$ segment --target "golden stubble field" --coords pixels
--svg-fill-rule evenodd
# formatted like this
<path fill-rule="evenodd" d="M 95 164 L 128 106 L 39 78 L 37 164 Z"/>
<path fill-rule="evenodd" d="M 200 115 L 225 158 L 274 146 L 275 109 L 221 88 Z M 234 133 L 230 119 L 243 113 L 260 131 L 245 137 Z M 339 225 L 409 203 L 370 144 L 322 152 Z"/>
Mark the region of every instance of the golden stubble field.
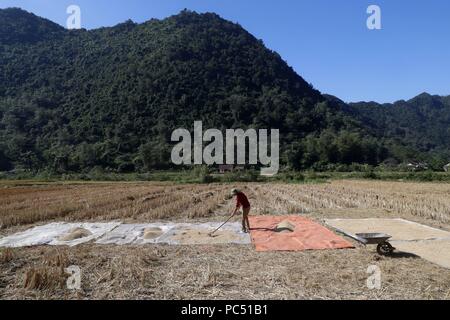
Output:
<path fill-rule="evenodd" d="M 104 246 L 88 244 L 72 248 L 43 246 L 30 248 L 0 249 L 0 299 L 30 298 L 35 299 L 177 299 L 428 299 L 450 299 L 450 271 L 414 256 L 400 253 L 391 257 L 379 257 L 372 248 L 355 243 L 356 249 L 323 251 L 256 253 L 251 245 L 185 246 L 150 245 L 142 246 Z M 325 218 L 400 217 L 450 231 L 450 184 L 414 183 L 354 180 L 315 184 L 256 184 L 173 185 L 166 183 L 72 183 L 66 184 L 0 183 L 0 237 L 38 225 L 56 221 L 99 222 L 119 220 L 125 223 L 142 223 L 159 221 L 196 222 L 224 220 L 233 209 L 234 201 L 229 196 L 231 187 L 238 187 L 247 193 L 252 204 L 252 215 L 302 214 L 322 223 Z M 74 292 L 66 289 L 64 267 L 75 264 L 82 269 L 82 289 Z M 378 265 L 382 272 L 382 290 L 367 289 L 367 268 L 371 265 Z"/>

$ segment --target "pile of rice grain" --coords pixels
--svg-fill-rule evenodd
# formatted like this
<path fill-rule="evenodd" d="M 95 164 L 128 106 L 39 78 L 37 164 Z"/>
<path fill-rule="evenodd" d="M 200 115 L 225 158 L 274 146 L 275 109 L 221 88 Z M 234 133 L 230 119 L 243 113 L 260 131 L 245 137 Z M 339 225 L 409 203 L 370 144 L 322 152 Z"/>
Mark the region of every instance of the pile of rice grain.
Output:
<path fill-rule="evenodd" d="M 59 237 L 58 240 L 63 241 L 72 241 L 78 239 L 79 239 L 93 235 L 92 234 L 89 230 L 82 228 L 76 228 L 71 230 L 66 234 L 64 235 Z"/>
<path fill-rule="evenodd" d="M 276 230 L 276 232 L 294 232 L 294 231 L 296 227 L 293 223 L 288 220 L 285 220 L 283 221 L 277 225 Z"/>
<path fill-rule="evenodd" d="M 154 227 L 150 227 L 152 228 L 146 228 L 144 231 L 144 239 L 148 240 L 155 239 L 159 237 L 163 234 L 163 232 L 160 228 Z"/>

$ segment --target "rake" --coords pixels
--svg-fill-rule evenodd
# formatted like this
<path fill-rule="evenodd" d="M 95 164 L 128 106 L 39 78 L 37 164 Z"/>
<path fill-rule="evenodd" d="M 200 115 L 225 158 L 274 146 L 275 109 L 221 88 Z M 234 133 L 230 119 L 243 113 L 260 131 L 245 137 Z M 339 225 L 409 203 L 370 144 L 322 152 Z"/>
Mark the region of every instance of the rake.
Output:
<path fill-rule="evenodd" d="M 210 237 L 214 237 L 214 233 L 216 233 L 218 231 L 226 224 L 235 216 L 233 215 L 229 217 L 225 222 L 212 232 L 208 234 Z"/>

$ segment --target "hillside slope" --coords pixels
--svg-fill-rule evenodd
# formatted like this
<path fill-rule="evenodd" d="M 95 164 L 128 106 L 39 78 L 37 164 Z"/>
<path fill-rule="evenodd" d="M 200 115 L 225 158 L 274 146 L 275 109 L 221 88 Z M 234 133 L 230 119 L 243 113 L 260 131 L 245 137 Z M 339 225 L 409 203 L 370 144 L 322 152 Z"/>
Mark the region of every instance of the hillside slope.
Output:
<path fill-rule="evenodd" d="M 392 156 L 400 159 L 407 156 L 392 151 L 404 142 L 393 139 L 380 139 L 384 132 L 383 125 L 375 116 L 370 119 L 363 116 L 365 106 L 350 106 L 324 96 L 301 77 L 278 55 L 238 25 L 225 20 L 212 13 L 202 14 L 186 11 L 163 20 L 151 20 L 140 25 L 130 21 L 112 27 L 93 30 L 67 30 L 56 24 L 19 9 L 0 9 L 0 171 L 15 168 L 35 170 L 45 169 L 57 172 L 84 171 L 96 167 L 119 172 L 150 170 L 170 167 L 171 132 L 180 127 L 192 129 L 194 121 L 203 121 L 205 128 L 280 128 L 282 164 L 294 168 L 323 168 L 337 164 L 366 163 L 375 165 Z"/>
<path fill-rule="evenodd" d="M 96 166 L 122 171 L 160 168 L 168 166 L 171 131 L 180 127 L 192 128 L 194 120 L 202 120 L 205 127 L 224 128 L 277 128 L 281 131 L 284 163 L 295 167 L 308 166 L 320 160 L 314 156 L 310 159 L 303 157 L 306 146 L 303 139 L 308 136 L 315 137 L 325 130 L 331 131 L 335 139 L 352 131 L 354 141 L 360 143 L 364 131 L 300 77 L 282 59 L 238 25 L 224 20 L 214 14 L 198 14 L 187 11 L 163 20 L 152 20 L 140 25 L 129 21 L 111 28 L 70 31 L 18 9 L 0 10 L 3 17 L 9 17 L 2 25 L 0 50 L 2 58 L 0 69 L 0 131 L 3 169 L 14 167 L 33 169 L 46 167 L 59 171 L 78 171 Z M 27 23 L 41 26 L 36 33 L 27 29 Z M 351 155 L 343 154 L 338 157 L 348 162 Z"/>
<path fill-rule="evenodd" d="M 416 97 L 407 101 L 402 100 L 391 104 L 380 104 L 373 102 L 363 102 L 350 104 L 349 109 L 353 116 L 360 121 L 375 135 L 381 139 L 394 141 L 414 149 L 403 155 L 406 158 L 414 159 L 417 153 L 428 154 L 433 154 L 440 158 L 438 166 L 448 163 L 450 159 L 450 97 L 434 96 L 424 93 Z"/>

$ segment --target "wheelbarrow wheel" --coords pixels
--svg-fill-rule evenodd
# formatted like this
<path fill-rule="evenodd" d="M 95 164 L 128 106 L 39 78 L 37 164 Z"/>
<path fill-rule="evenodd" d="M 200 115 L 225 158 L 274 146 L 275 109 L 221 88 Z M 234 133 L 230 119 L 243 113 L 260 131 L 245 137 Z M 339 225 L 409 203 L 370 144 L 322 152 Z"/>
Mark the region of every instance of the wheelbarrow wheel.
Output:
<path fill-rule="evenodd" d="M 383 243 L 382 243 L 377 246 L 377 250 L 378 254 L 383 255 L 389 255 L 393 253 L 395 249 L 394 248 L 389 242 L 385 242 Z"/>

